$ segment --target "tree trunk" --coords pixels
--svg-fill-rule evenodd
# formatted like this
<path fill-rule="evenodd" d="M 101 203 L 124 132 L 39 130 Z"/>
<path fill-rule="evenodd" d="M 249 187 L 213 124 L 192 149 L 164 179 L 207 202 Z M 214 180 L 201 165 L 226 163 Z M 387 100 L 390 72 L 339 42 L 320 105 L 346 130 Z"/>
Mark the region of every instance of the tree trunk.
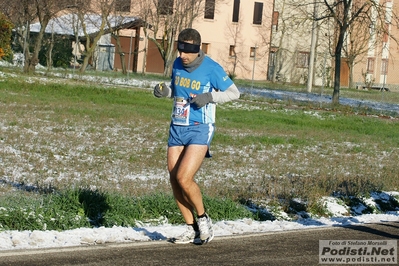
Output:
<path fill-rule="evenodd" d="M 122 71 L 122 73 L 126 75 L 127 73 L 127 71 L 125 59 L 125 53 L 123 52 L 121 43 L 119 34 L 119 30 L 115 33 L 117 34 L 112 34 L 112 36 L 115 40 L 117 45 L 116 48 L 116 53 L 119 54 L 121 63 Z"/>
<path fill-rule="evenodd" d="M 52 51 L 53 53 L 54 43 L 54 31 L 51 36 L 50 44 L 48 49 L 47 56 L 47 68 L 49 72 L 52 68 L 53 66 Z"/>
<path fill-rule="evenodd" d="M 38 60 L 40 49 L 41 51 L 41 47 L 44 34 L 44 31 L 47 26 L 47 23 L 44 24 L 46 25 L 42 25 L 39 33 L 38 38 L 35 43 L 33 54 L 30 62 L 31 64 L 32 70 L 35 70 L 35 66 L 39 63 L 39 58 Z"/>
<path fill-rule="evenodd" d="M 30 58 L 30 54 L 29 45 L 26 45 L 24 49 L 24 65 L 23 70 L 25 73 L 29 73 Z"/>
<path fill-rule="evenodd" d="M 41 27 L 34 45 L 34 49 L 32 55 L 30 55 L 28 46 L 25 53 L 25 61 L 24 72 L 29 73 L 33 73 L 35 70 L 36 65 L 40 62 L 38 58 L 39 54 L 42 44 L 43 36 L 44 36 L 45 28 L 47 27 L 49 20 L 46 20 L 41 23 Z"/>
<path fill-rule="evenodd" d="M 164 69 L 164 76 L 170 76 L 171 72 L 171 68 L 174 61 L 175 56 L 173 56 L 174 54 L 174 49 L 170 48 L 169 48 L 167 52 L 169 52 L 168 53 L 165 58 Z M 171 36 L 168 44 L 169 47 L 174 47 L 174 40 L 175 36 Z"/>
<path fill-rule="evenodd" d="M 127 69 L 125 59 L 125 54 L 122 52 L 120 52 L 119 55 L 120 55 L 120 59 L 122 68 L 122 73 L 126 75 L 127 73 Z"/>
<path fill-rule="evenodd" d="M 335 67 L 334 82 L 334 86 L 332 98 L 332 104 L 334 105 L 338 105 L 339 103 L 340 84 L 340 62 L 341 60 L 340 55 L 335 54 Z"/>
<path fill-rule="evenodd" d="M 343 45 L 346 29 L 346 27 L 342 26 L 340 26 L 339 30 L 339 34 L 335 51 L 335 65 L 334 82 L 334 86 L 332 98 L 332 103 L 333 105 L 337 105 L 339 104 L 340 84 L 340 77 L 341 57 L 341 53 Z"/>
<path fill-rule="evenodd" d="M 85 72 L 86 69 L 89 64 L 89 61 L 92 60 L 93 68 L 94 68 L 95 57 L 93 60 L 93 56 L 97 47 L 97 45 L 98 41 L 103 34 L 103 31 L 100 31 L 96 37 L 92 40 L 89 38 L 86 39 L 86 42 L 84 55 L 84 59 L 81 67 L 80 70 L 81 73 Z"/>
<path fill-rule="evenodd" d="M 87 53 L 86 56 L 85 56 L 83 61 L 82 64 L 81 68 L 78 70 L 82 73 L 85 72 L 86 69 L 88 65 L 89 61 L 89 60 L 91 57 L 91 55 L 90 57 Z"/>
<path fill-rule="evenodd" d="M 348 62 L 349 74 L 349 88 L 354 88 L 353 75 L 353 64 L 352 62 Z"/>

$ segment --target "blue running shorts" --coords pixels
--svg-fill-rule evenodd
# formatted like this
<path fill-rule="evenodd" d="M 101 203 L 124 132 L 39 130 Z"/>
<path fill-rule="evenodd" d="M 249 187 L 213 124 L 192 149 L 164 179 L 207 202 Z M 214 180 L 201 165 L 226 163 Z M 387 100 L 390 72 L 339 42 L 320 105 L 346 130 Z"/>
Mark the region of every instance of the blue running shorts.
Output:
<path fill-rule="evenodd" d="M 214 135 L 215 129 L 214 124 L 202 124 L 186 126 L 182 126 L 171 124 L 170 127 L 169 132 L 168 147 L 177 146 L 186 146 L 194 144 L 199 145 L 208 145 L 208 151 L 206 157 L 212 157 L 209 153 L 209 147 Z"/>

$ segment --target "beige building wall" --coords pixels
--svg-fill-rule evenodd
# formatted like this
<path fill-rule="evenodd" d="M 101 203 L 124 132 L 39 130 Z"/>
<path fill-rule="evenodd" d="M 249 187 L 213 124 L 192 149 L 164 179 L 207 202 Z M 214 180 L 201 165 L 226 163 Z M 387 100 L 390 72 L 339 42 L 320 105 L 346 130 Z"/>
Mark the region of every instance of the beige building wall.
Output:
<path fill-rule="evenodd" d="M 357 64 L 354 69 L 354 81 L 358 84 L 364 85 L 368 83 L 373 87 L 388 88 L 392 91 L 396 91 L 399 92 L 399 45 L 386 34 L 385 35 L 377 37 L 377 46 L 374 47 L 370 45 L 368 52 L 361 59 L 361 63 Z M 385 1 L 386 9 L 385 11 L 386 15 L 385 19 L 387 28 L 390 36 L 399 36 L 399 28 L 392 23 L 392 14 L 394 13 L 399 14 L 399 4 L 392 0 Z"/>
<path fill-rule="evenodd" d="M 236 66 L 235 74 L 239 78 L 261 80 L 266 80 L 270 43 L 270 28 L 273 11 L 273 1 L 269 0 L 240 0 L 239 22 L 232 22 L 234 0 L 230 0 L 216 5 L 215 18 L 212 20 L 202 18 L 196 21 L 193 26 L 202 34 L 202 43 L 209 44 L 207 54 L 212 58 L 221 64 L 228 73 L 232 73 L 235 64 Z M 263 10 L 262 25 L 253 24 L 255 2 L 259 3 L 263 3 Z M 230 46 L 235 46 L 236 58 L 230 53 Z M 234 34 L 236 31 L 240 32 L 235 38 Z"/>
<path fill-rule="evenodd" d="M 273 64 L 275 74 L 269 78 L 272 80 L 300 84 L 307 84 L 309 72 L 310 59 L 312 51 L 311 48 L 313 22 L 310 18 L 314 12 L 313 1 L 308 0 L 303 2 L 299 2 L 294 0 L 283 0 L 275 2 L 274 10 L 276 20 L 278 17 L 278 23 L 273 26 L 272 37 L 272 50 L 275 51 Z M 332 58 L 330 54 L 328 36 L 333 34 L 334 25 L 326 21 L 317 23 L 314 36 L 315 46 L 314 51 L 314 63 L 312 83 L 317 86 L 328 85 L 330 82 L 330 70 L 332 66 Z"/>
<path fill-rule="evenodd" d="M 197 29 L 200 33 L 202 38 L 203 48 L 207 55 L 216 61 L 224 68 L 227 73 L 232 73 L 235 65 L 235 74 L 237 78 L 243 79 L 266 80 L 270 42 L 270 31 L 271 19 L 273 11 L 273 0 L 240 0 L 239 22 L 232 22 L 234 0 L 216 1 L 215 12 L 214 19 L 206 19 L 202 17 L 198 18 L 193 24 L 193 28 Z M 162 64 L 160 55 L 147 39 L 142 29 L 140 36 L 140 40 L 139 51 L 143 51 L 148 47 L 150 48 L 149 53 L 158 53 L 158 55 L 154 55 L 148 56 L 149 60 L 156 60 L 156 64 Z M 255 3 L 263 3 L 263 8 L 262 25 L 257 25 L 253 24 L 254 9 Z M 143 66 L 145 53 L 140 52 L 138 63 L 138 72 L 147 68 Z M 236 57 L 231 54 L 231 46 L 235 45 Z M 233 37 L 235 30 L 239 30 L 238 37 Z M 131 35 L 126 30 L 125 35 Z M 145 64 L 150 64 L 150 61 Z"/>

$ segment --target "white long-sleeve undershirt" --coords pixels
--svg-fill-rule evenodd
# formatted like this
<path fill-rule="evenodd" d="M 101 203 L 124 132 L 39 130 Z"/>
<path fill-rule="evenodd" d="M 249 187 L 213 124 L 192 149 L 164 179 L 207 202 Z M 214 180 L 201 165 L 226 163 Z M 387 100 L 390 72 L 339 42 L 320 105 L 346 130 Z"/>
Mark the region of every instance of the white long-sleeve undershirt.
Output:
<path fill-rule="evenodd" d="M 212 102 L 217 103 L 222 103 L 232 101 L 237 99 L 240 97 L 240 93 L 236 85 L 234 84 L 232 84 L 227 90 L 223 91 L 214 90 L 211 92 L 213 100 L 212 101 Z"/>

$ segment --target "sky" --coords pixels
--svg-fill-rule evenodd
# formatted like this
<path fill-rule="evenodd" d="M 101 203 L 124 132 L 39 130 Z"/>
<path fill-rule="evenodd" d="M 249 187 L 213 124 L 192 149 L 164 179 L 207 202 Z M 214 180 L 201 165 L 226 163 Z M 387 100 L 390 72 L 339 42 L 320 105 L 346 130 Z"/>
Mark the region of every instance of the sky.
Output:
<path fill-rule="evenodd" d="M 169 238 L 178 237 L 185 229 L 185 225 L 171 225 L 164 216 L 150 223 L 138 222 L 139 226 L 135 227 L 91 228 L 81 228 L 63 231 L 48 230 L 44 231 L 35 230 L 17 231 L 0 231 L 0 250 L 11 250 L 61 247 L 87 245 L 97 245 L 107 243 L 121 243 L 137 241 L 163 241 Z M 279 219 L 272 221 L 256 221 L 249 219 L 245 219 L 230 221 L 218 221 L 214 222 L 215 237 L 232 235 L 249 234 L 318 228 L 322 227 L 343 226 L 394 221 L 399 221 L 399 208 L 390 212 L 374 214 L 362 214 L 362 210 L 366 209 L 365 203 L 378 211 L 376 200 L 388 201 L 390 196 L 399 197 L 399 192 L 391 191 L 390 192 L 372 193 L 369 198 L 363 198 L 364 204 L 350 208 L 340 201 L 333 197 L 326 197 L 321 199 L 332 215 L 328 218 L 321 217 L 317 218 L 302 218 L 295 220 L 290 220 L 289 216 L 282 212 L 278 215 Z M 102 78 L 96 77 L 96 82 L 135 86 L 144 86 L 142 81 L 132 79 L 114 78 Z M 319 100 L 321 96 L 303 93 L 291 96 L 307 99 Z M 266 97 L 287 97 L 278 92 L 263 90 L 263 92 L 268 91 Z M 0 71 L 0 80 L 14 74 L 6 74 Z M 150 88 L 155 85 L 150 82 L 145 82 Z M 383 108 L 376 103 L 370 103 L 374 106 Z M 368 101 L 363 104 L 370 104 Z M 352 103 L 348 99 L 348 104 Z M 91 78 L 83 76 L 82 78 Z"/>

